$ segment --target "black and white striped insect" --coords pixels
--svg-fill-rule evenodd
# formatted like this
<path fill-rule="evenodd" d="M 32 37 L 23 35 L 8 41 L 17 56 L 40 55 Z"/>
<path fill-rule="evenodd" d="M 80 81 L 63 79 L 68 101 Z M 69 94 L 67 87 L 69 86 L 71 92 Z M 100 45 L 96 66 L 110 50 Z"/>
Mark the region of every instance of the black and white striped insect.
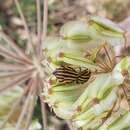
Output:
<path fill-rule="evenodd" d="M 67 84 L 71 83 L 82 84 L 86 82 L 90 79 L 91 73 L 91 71 L 87 68 L 86 68 L 83 70 L 82 71 L 80 66 L 78 70 L 77 70 L 73 68 L 68 65 L 64 65 L 56 69 L 53 73 L 57 79 L 58 82 L 62 84 Z"/>

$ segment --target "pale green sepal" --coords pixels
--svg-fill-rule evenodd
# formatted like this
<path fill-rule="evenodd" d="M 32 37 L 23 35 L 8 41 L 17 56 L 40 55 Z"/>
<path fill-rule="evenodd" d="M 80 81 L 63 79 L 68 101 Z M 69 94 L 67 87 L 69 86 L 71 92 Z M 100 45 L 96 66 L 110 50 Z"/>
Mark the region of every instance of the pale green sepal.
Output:
<path fill-rule="evenodd" d="M 76 41 L 85 42 L 87 42 L 91 40 L 91 38 L 88 34 L 87 24 L 85 22 L 81 21 L 72 21 L 68 22 L 62 26 L 60 30 L 60 34 L 64 39 L 68 39 Z"/>
<path fill-rule="evenodd" d="M 95 63 L 90 60 L 82 57 L 75 56 L 70 54 L 63 54 L 63 56 L 58 58 L 57 60 L 63 61 L 69 64 L 76 65 L 81 67 L 85 67 L 90 69 L 93 70 L 94 70 L 98 68 L 95 64 L 93 64 Z"/>
<path fill-rule="evenodd" d="M 119 119 L 121 115 L 125 114 L 127 112 L 123 109 L 119 108 L 119 110 L 111 115 L 110 117 L 106 119 L 102 125 L 100 126 L 99 130 L 109 130 L 107 128 L 114 122 Z"/>
<path fill-rule="evenodd" d="M 108 127 L 108 130 L 121 130 L 125 128 L 130 127 L 130 112 L 126 112 L 126 114 L 125 114 L 118 119 L 117 118 L 117 122 L 116 120 L 112 125 Z"/>
<path fill-rule="evenodd" d="M 103 28 L 107 31 L 107 30 L 113 32 L 120 33 L 118 34 L 123 34 L 125 31 L 117 24 L 116 24 L 113 22 L 105 18 L 97 16 L 91 16 L 90 18 L 90 22 L 96 23 L 97 25 L 102 27 Z"/>

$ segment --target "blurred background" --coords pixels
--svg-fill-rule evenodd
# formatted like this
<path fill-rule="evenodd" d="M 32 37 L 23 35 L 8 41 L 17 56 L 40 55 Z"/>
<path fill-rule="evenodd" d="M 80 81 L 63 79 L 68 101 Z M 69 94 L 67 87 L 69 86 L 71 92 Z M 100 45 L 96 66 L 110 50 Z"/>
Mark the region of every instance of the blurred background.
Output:
<path fill-rule="evenodd" d="M 130 16 L 130 0 L 49 0 L 49 10 L 48 31 L 48 35 L 52 35 L 57 33 L 60 27 L 66 22 L 70 20 L 85 19 L 87 19 L 88 14 L 89 15 L 97 15 L 101 16 L 106 17 L 116 22 L 121 22 Z M 13 0 L 0 0 L 0 24 L 7 33 L 18 43 L 21 48 L 25 48 L 26 38 L 24 29 L 23 24 L 19 16 L 15 6 Z M 37 31 L 36 30 L 36 9 L 35 0 L 19 0 L 24 14 L 27 20 L 28 25 L 32 33 Z M 63 129 L 67 130 L 69 129 L 66 124 L 66 122 L 56 117 L 47 106 L 48 112 L 48 114 L 49 130 L 59 130 Z M 36 105 L 33 119 L 37 119 L 41 122 L 40 104 L 38 99 L 37 107 Z"/>
<path fill-rule="evenodd" d="M 78 19 L 86 19 L 88 15 L 97 15 L 109 18 L 110 19 L 117 22 L 120 22 L 127 18 L 129 15 L 130 17 L 130 8 L 129 10 L 130 4 L 130 0 L 48 0 L 49 2 L 49 16 L 48 31 L 49 35 L 50 33 L 52 34 L 58 31 L 60 26 L 64 24 L 66 21 Z M 16 38 L 16 36 L 19 38 L 19 36 L 17 36 L 19 34 L 22 39 L 23 39 L 27 36 L 22 35 L 22 33 L 24 34 L 23 26 L 21 20 L 19 19 L 17 11 L 14 4 L 13 0 L 0 0 L 0 24 L 9 32 Z M 21 1 L 21 5 L 25 15 L 28 22 L 28 25 L 32 31 L 35 31 L 36 27 L 36 11 L 35 0 L 18 0 Z M 17 34 L 16 34 L 16 32 L 19 33 Z M 13 33 L 12 31 L 13 29 Z"/>
<path fill-rule="evenodd" d="M 117 22 L 120 22 L 129 16 L 130 16 L 130 8 L 129 10 L 130 4 L 130 0 L 49 0 L 49 24 L 48 29 L 49 33 L 53 33 L 58 30 L 60 26 L 64 23 L 69 20 L 82 19 L 86 19 L 87 15 L 97 15 L 109 18 L 110 19 Z M 0 0 L 0 24 L 4 27 L 10 32 L 11 30 L 15 30 L 20 32 L 20 30 L 22 27 L 22 23 L 17 15 L 18 15 L 17 11 L 13 2 L 13 0 Z M 36 24 L 36 11 L 35 0 L 18 0 L 21 1 L 21 5 L 28 22 L 28 24 L 31 29 L 31 30 L 35 30 Z"/>

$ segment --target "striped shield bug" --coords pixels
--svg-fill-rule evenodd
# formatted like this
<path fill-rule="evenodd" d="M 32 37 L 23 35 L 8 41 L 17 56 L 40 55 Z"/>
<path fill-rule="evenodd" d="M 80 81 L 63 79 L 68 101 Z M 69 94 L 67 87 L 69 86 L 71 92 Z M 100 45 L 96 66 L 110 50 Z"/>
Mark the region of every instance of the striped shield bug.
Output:
<path fill-rule="evenodd" d="M 66 64 L 64 65 L 63 65 L 55 70 L 53 73 L 57 79 L 58 82 L 62 84 L 74 83 L 78 84 L 82 84 L 88 81 L 91 75 L 91 71 L 87 68 L 86 67 L 83 71 L 81 67 L 78 68 L 78 70 L 73 68 L 74 67 L 70 67 L 70 66 Z"/>

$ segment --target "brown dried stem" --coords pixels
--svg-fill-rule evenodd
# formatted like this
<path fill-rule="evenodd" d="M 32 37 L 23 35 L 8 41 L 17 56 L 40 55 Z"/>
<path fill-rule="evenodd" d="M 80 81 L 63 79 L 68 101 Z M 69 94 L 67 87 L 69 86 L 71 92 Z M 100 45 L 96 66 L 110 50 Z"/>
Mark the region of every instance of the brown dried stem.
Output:
<path fill-rule="evenodd" d="M 36 0 L 37 12 L 37 37 L 38 41 L 37 50 L 37 54 L 39 58 L 41 54 L 40 55 L 41 42 L 42 38 L 41 35 L 42 37 L 41 26 L 42 26 L 41 21 L 41 5 L 40 7 L 41 1 L 40 0 Z"/>
<path fill-rule="evenodd" d="M 22 49 L 19 48 L 16 44 L 7 34 L 2 31 L 0 31 L 0 37 L 6 41 L 14 50 L 15 48 L 15 50 L 19 56 L 25 60 L 26 62 L 31 63 L 31 61 L 27 56 L 27 54 L 26 56 Z"/>
<path fill-rule="evenodd" d="M 45 103 L 44 103 L 42 98 L 40 98 L 41 105 L 42 115 L 43 127 L 44 125 L 43 130 L 48 130 L 47 121 L 47 113 L 45 105 Z"/>
<path fill-rule="evenodd" d="M 26 66 L 27 68 L 27 66 L 19 64 L 12 64 L 8 63 L 0 62 L 0 71 L 16 71 L 14 72 L 19 71 L 21 71 L 27 69 Z"/>
<path fill-rule="evenodd" d="M 23 106 L 23 109 L 21 113 L 15 128 L 18 130 L 22 128 L 20 127 L 22 123 L 23 120 L 24 122 L 24 117 L 26 113 L 27 115 L 27 109 L 29 108 L 28 104 L 29 105 L 31 97 L 31 96 L 30 92 L 27 97 Z"/>
<path fill-rule="evenodd" d="M 13 105 L 6 118 L 0 127 L 0 129 L 3 129 L 6 124 L 9 120 L 10 118 L 14 113 L 19 106 L 22 100 L 29 89 L 30 85 L 29 86 L 30 82 L 29 82 L 27 86 L 25 88 L 23 93 L 17 100 Z"/>
<path fill-rule="evenodd" d="M 47 121 L 47 113 L 46 109 L 45 104 L 43 101 L 42 97 L 40 96 L 39 95 L 41 106 L 42 115 L 43 127 L 44 125 L 43 130 L 48 130 Z M 39 91 L 40 95 L 42 93 L 42 89 L 44 86 L 44 82 L 41 80 L 39 80 L 39 87 L 40 91 L 39 89 L 40 93 Z"/>
<path fill-rule="evenodd" d="M 42 44 L 45 42 L 47 33 L 48 17 L 48 0 L 43 0 L 44 6 L 44 8 L 43 12 L 44 10 L 43 15 L 43 24 L 42 37 Z M 42 60 L 42 46 L 40 49 L 41 57 Z"/>
<path fill-rule="evenodd" d="M 26 121 L 25 130 L 28 130 L 29 126 L 30 125 L 33 114 L 34 109 L 35 105 L 35 99 L 33 100 L 32 101 L 30 104 L 28 112 L 28 117 L 27 115 Z M 36 97 L 36 93 L 32 96 L 35 97 Z"/>
<path fill-rule="evenodd" d="M 35 96 L 37 95 L 35 95 L 36 93 L 36 89 L 33 88 L 37 88 L 36 87 L 38 83 L 37 84 L 37 80 L 36 75 L 34 78 L 33 76 L 30 82 L 32 82 L 30 84 L 30 88 L 32 91 L 29 90 L 29 92 L 25 102 L 23 106 L 23 108 L 17 123 L 15 128 L 18 129 L 20 129 L 20 127 L 22 123 L 22 121 L 25 121 L 26 125 L 26 127 L 27 129 L 30 123 L 30 116 L 32 115 L 34 107 L 34 102 L 32 106 L 30 105 L 33 101 Z M 28 115 L 29 113 L 29 115 L 26 121 L 26 119 L 23 118 L 27 116 L 25 115 Z M 28 108 L 33 107 L 30 109 Z M 27 111 L 30 110 L 32 111 Z"/>
<path fill-rule="evenodd" d="M 31 88 L 32 89 L 32 95 L 34 99 L 30 101 L 33 101 L 29 104 L 30 105 L 28 110 L 28 115 L 26 119 L 26 125 L 25 125 L 25 130 L 28 130 L 30 123 L 31 123 L 31 120 L 33 115 L 34 107 L 35 107 L 36 100 L 35 101 L 37 95 L 36 95 L 37 94 L 37 87 L 38 87 L 38 76 L 37 75 L 35 75 L 36 77 L 35 78 L 34 77 L 32 78 L 33 81 L 33 86 Z M 34 79 L 33 78 L 34 78 Z"/>
<path fill-rule="evenodd" d="M 27 69 L 22 71 L 14 72 L 1 72 L 0 75 L 0 79 L 2 79 L 5 78 L 3 79 L 10 78 L 18 78 L 16 77 L 21 76 L 27 74 L 31 72 L 31 73 L 36 69 L 33 68 L 31 69 Z"/>
<path fill-rule="evenodd" d="M 23 22 L 24 27 L 27 35 L 28 35 L 28 42 L 27 47 L 30 53 L 31 50 L 31 52 L 35 50 L 33 50 L 33 45 L 30 32 L 28 26 L 27 27 L 27 23 L 25 19 L 25 18 L 21 9 L 21 7 L 18 0 L 14 0 L 15 3 L 20 16 Z"/>
<path fill-rule="evenodd" d="M 2 85 L 2 87 L 0 87 L 0 92 L 2 92 L 8 90 L 8 89 L 13 87 L 16 86 L 16 85 L 28 80 L 30 77 L 32 73 L 33 72 L 27 72 L 29 73 L 25 73 L 25 74 L 18 77 L 13 80 L 7 82 L 9 83 L 5 85 Z"/>
<path fill-rule="evenodd" d="M 13 52 L 5 48 L 1 45 L 0 46 L 0 54 L 5 57 L 18 62 L 19 63 L 23 63 L 21 64 L 29 63 L 27 62 L 19 57 L 20 56 L 16 56 L 18 55 Z"/>
<path fill-rule="evenodd" d="M 42 40 L 41 38 L 42 42 L 39 43 L 39 47 L 38 47 L 40 50 L 39 49 L 40 55 L 39 54 L 41 60 L 43 58 L 42 51 L 42 45 L 45 41 L 46 39 L 47 31 L 48 17 L 48 0 L 43 0 L 44 5 L 44 9 L 43 12 L 44 10 L 43 15 L 43 25 L 42 36 Z M 42 116 L 43 126 L 44 126 L 43 130 L 48 130 L 47 121 L 47 112 L 45 106 L 45 104 L 40 96 L 39 95 L 41 104 Z M 42 88 L 45 87 L 44 84 L 44 80 L 43 83 L 40 79 L 39 81 L 39 86 L 40 94 L 42 92 Z M 39 7 L 37 8 L 40 8 L 40 5 L 38 5 Z"/>

